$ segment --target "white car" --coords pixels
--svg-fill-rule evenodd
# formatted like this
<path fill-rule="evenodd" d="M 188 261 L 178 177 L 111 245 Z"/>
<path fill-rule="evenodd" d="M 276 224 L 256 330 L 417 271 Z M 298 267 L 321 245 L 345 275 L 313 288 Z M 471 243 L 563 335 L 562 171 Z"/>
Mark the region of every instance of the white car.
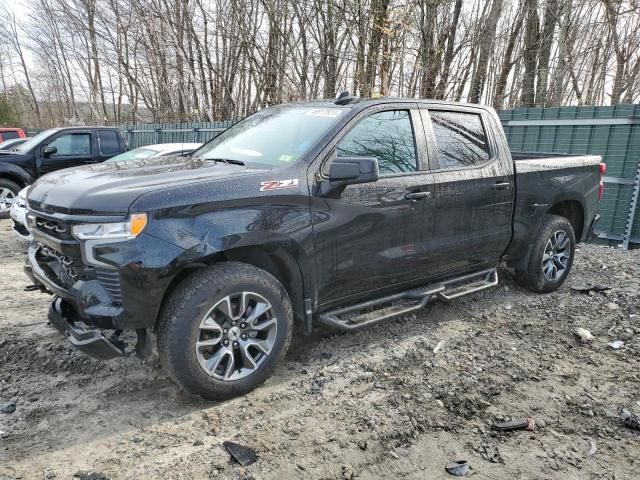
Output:
<path fill-rule="evenodd" d="M 10 216 L 13 221 L 13 230 L 20 238 L 31 241 L 32 237 L 27 226 L 26 219 L 26 197 L 29 185 L 21 190 L 15 198 L 10 209 Z"/>
<path fill-rule="evenodd" d="M 185 155 L 190 154 L 202 146 L 202 143 L 167 143 L 165 144 L 157 144 L 144 146 L 130 150 L 109 159 L 105 162 L 126 161 L 146 158 L 161 157 L 172 155 Z"/>
<path fill-rule="evenodd" d="M 125 152 L 109 159 L 105 162 L 124 161 L 133 160 L 146 158 L 161 157 L 172 155 L 187 155 L 201 147 L 202 143 L 169 143 L 165 144 L 158 144 L 141 147 Z M 10 211 L 10 216 L 14 223 L 13 230 L 20 238 L 30 241 L 32 238 L 26 223 L 26 195 L 29 187 L 28 186 L 21 190 L 13 202 Z"/>

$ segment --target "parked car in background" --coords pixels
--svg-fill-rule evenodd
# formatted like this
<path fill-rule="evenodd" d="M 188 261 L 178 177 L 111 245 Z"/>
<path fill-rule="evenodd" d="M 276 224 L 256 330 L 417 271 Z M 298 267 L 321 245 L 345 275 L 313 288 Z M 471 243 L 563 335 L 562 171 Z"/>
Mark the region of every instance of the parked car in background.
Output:
<path fill-rule="evenodd" d="M 11 139 L 26 138 L 26 135 L 23 129 L 19 128 L 10 128 L 4 127 L 6 128 L 0 128 L 0 142 Z"/>
<path fill-rule="evenodd" d="M 10 216 L 13 222 L 13 230 L 16 235 L 22 239 L 31 241 L 32 237 L 27 225 L 26 218 L 26 201 L 27 191 L 31 187 L 27 186 L 18 193 L 10 209 Z"/>
<path fill-rule="evenodd" d="M 498 285 L 498 264 L 507 264 L 521 284 L 537 294 L 557 290 L 568 277 L 578 243 L 589 239 L 596 221 L 605 167 L 599 156 L 513 153 L 510 149 L 495 111 L 478 105 L 415 100 L 362 100 L 342 96 L 334 102 L 303 102 L 266 108 L 231 127 L 190 156 L 106 164 L 51 174 L 32 185 L 27 198 L 27 220 L 35 241 L 30 244 L 25 272 L 42 291 L 54 294 L 49 313 L 50 322 L 78 348 L 100 359 L 116 358 L 130 353 L 118 336 L 125 329 L 138 335 L 137 351 L 143 356 L 153 351 L 150 332 L 157 333 L 157 350 L 168 375 L 188 391 L 215 400 L 246 393 L 265 380 L 283 357 L 292 337 L 294 319 L 309 333 L 317 321 L 347 331 L 423 308 L 433 298 L 447 301 Z"/>
<path fill-rule="evenodd" d="M 28 139 L 26 138 L 18 138 L 14 139 L 11 139 L 0 142 L 0 152 L 5 151 L 9 151 L 14 149 L 23 143 Z"/>
<path fill-rule="evenodd" d="M 172 155 L 188 155 L 202 146 L 202 143 L 167 143 L 163 144 L 157 144 L 144 146 L 133 149 L 116 156 L 108 160 L 109 162 L 124 161 L 148 158 L 160 157 Z"/>
<path fill-rule="evenodd" d="M 125 161 L 149 158 L 165 157 L 172 155 L 187 155 L 201 147 L 202 143 L 168 143 L 166 144 L 158 144 L 141 147 L 125 152 L 106 161 L 108 162 Z M 16 197 L 10 209 L 10 216 L 14 223 L 13 228 L 14 232 L 21 238 L 28 240 L 32 239 L 26 220 L 26 195 L 29 187 L 24 187 Z"/>
<path fill-rule="evenodd" d="M 8 218 L 10 208 L 18 192 L 44 174 L 70 167 L 99 163 L 126 151 L 126 142 L 119 128 L 101 127 L 71 127 L 49 129 L 29 139 L 11 151 L 0 152 L 0 218 Z"/>

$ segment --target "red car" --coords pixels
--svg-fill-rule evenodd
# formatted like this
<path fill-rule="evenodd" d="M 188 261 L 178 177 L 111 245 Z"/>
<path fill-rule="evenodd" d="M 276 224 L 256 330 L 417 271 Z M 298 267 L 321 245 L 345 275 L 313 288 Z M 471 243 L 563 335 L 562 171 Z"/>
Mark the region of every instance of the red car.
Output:
<path fill-rule="evenodd" d="M 22 129 L 18 128 L 0 128 L 0 142 L 11 139 L 26 138 L 26 134 Z"/>

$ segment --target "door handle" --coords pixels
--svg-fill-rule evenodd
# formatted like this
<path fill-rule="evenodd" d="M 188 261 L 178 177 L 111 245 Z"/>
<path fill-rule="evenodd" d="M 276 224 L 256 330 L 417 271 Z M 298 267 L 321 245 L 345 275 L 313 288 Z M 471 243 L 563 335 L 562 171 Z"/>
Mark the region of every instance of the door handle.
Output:
<path fill-rule="evenodd" d="M 508 188 L 511 184 L 508 182 L 498 182 L 491 185 L 491 188 L 495 190 L 502 190 Z"/>
<path fill-rule="evenodd" d="M 406 193 L 404 198 L 408 200 L 418 201 L 419 200 L 426 198 L 430 198 L 431 196 L 431 192 L 429 191 L 424 191 L 420 192 L 412 192 Z"/>

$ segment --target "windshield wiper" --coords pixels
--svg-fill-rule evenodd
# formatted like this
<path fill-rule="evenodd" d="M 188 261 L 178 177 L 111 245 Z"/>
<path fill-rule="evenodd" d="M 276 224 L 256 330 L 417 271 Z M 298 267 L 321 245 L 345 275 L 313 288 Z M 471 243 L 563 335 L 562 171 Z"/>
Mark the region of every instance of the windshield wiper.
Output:
<path fill-rule="evenodd" d="M 208 161 L 217 162 L 229 164 L 240 165 L 244 166 L 245 165 L 243 161 L 233 159 L 215 158 L 206 158 L 203 160 Z"/>

